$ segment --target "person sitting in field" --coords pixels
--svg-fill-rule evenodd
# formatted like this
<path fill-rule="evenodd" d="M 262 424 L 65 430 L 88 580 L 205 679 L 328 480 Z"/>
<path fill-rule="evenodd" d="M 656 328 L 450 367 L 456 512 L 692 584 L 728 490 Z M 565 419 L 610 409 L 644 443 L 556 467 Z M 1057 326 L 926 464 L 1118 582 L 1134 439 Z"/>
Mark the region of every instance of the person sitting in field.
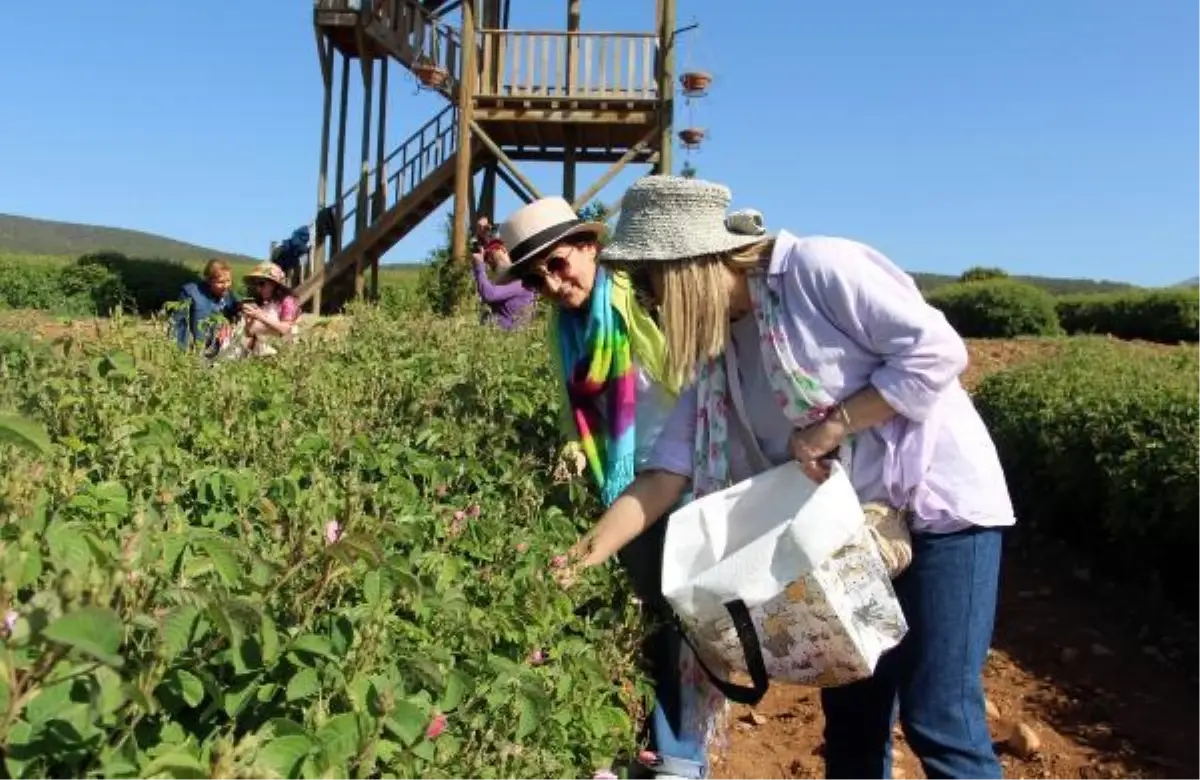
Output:
<path fill-rule="evenodd" d="M 301 313 L 299 301 L 288 286 L 285 274 L 275 263 L 263 262 L 243 277 L 253 298 L 242 306 L 241 313 L 245 321 L 246 347 L 251 354 L 273 354 L 274 350 L 265 343 L 264 339 L 279 338 L 289 338 L 297 333 L 297 322 Z"/>
<path fill-rule="evenodd" d="M 239 300 L 232 290 L 232 272 L 229 263 L 219 258 L 212 258 L 205 264 L 201 280 L 184 284 L 180 298 L 183 304 L 172 314 L 173 332 L 180 349 L 186 349 L 196 343 L 202 343 L 206 355 L 215 354 L 229 339 L 232 324 L 238 317 Z M 211 319 L 215 314 L 224 317 L 225 322 L 215 322 Z"/>
<path fill-rule="evenodd" d="M 472 255 L 474 277 L 479 297 L 487 309 L 482 318 L 485 323 L 493 323 L 505 330 L 511 330 L 526 322 L 531 317 L 537 294 L 525 288 L 520 281 L 496 283 L 489 278 L 489 272 L 502 272 L 511 264 L 507 250 L 502 242 L 492 234 L 492 227 L 487 217 L 481 217 L 476 226 L 475 236 L 476 250 Z"/>

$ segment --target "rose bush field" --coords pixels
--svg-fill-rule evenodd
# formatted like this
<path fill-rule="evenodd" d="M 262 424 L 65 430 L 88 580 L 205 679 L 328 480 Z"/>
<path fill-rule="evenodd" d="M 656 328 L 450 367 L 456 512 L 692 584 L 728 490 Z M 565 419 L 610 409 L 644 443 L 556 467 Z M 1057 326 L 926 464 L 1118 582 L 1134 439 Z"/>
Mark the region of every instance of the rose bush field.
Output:
<path fill-rule="evenodd" d="M 319 325 L 303 343 L 271 360 L 206 367 L 142 324 L 117 319 L 93 340 L 47 344 L 8 334 L 0 343 L 0 712 L 0 748 L 8 776 L 145 777 L 589 776 L 634 751 L 648 689 L 636 662 L 642 619 L 615 566 L 592 573 L 568 596 L 555 586 L 547 568 L 596 509 L 581 483 L 555 475 L 556 405 L 541 327 L 514 336 L 410 310 L 399 320 L 365 306 L 328 338 Z"/>

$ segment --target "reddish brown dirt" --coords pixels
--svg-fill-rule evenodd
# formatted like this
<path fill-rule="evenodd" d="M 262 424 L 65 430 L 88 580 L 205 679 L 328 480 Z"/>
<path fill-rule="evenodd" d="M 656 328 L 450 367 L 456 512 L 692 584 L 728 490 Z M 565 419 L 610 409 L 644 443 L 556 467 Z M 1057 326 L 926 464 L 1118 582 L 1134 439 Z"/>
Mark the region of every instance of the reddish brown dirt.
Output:
<path fill-rule="evenodd" d="M 985 674 L 985 687 L 994 711 L 989 719 L 1006 778 L 1197 777 L 1200 691 L 1196 673 L 1196 627 L 1177 618 L 1136 586 L 1107 584 L 1067 551 L 1042 545 L 1036 553 L 1028 549 L 1006 549 L 995 635 Z M 713 768 L 717 778 L 823 778 L 822 717 L 817 690 L 776 684 L 756 708 L 737 707 L 729 751 Z M 964 382 L 970 387 L 989 372 L 1021 360 L 1053 355 L 1059 346 L 1051 341 L 970 341 L 972 364 Z M 924 778 L 921 766 L 897 729 L 894 777 Z M 1007 741 L 1016 723 L 1032 728 L 1041 746 L 1023 755 Z"/>

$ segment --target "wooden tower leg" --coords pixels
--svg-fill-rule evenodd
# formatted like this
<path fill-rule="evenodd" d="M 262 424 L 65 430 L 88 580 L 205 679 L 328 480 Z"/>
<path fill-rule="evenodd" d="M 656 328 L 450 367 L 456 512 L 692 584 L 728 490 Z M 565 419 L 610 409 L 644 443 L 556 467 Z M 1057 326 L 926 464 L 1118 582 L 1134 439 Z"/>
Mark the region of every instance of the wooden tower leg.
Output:
<path fill-rule="evenodd" d="M 660 56 L 658 89 L 660 102 L 659 109 L 659 126 L 660 130 L 659 151 L 659 161 L 655 171 L 662 174 L 672 174 L 672 156 L 673 140 L 675 51 L 676 0 L 659 0 L 660 17 L 659 22 Z"/>
<path fill-rule="evenodd" d="M 562 197 L 569 202 L 575 202 L 578 136 L 576 125 L 567 124 L 563 126 L 564 143 Z M 575 53 L 573 43 L 576 39 L 568 35 L 565 56 L 566 93 L 570 95 L 574 92 L 573 75 L 575 71 Z M 582 0 L 568 0 L 567 33 L 576 33 L 580 30 Z"/>
<path fill-rule="evenodd" d="M 344 190 L 344 177 L 347 119 L 350 63 L 348 55 L 343 54 L 341 69 L 341 90 L 339 106 L 339 129 L 337 143 L 334 202 L 335 214 L 334 220 L 336 227 L 333 248 L 334 254 L 340 253 L 344 242 L 344 225 L 342 221 L 344 205 L 341 200 Z"/>
<path fill-rule="evenodd" d="M 492 162 L 485 167 L 479 195 L 478 214 L 487 217 L 492 224 L 496 223 L 497 216 L 495 212 L 495 195 L 498 163 Z"/>
<path fill-rule="evenodd" d="M 462 19 L 461 40 L 471 43 L 462 47 L 460 57 L 461 64 L 459 78 L 458 115 L 454 210 L 451 255 L 452 260 L 461 260 L 467 257 L 467 223 L 470 206 L 469 186 L 471 177 L 473 108 L 475 84 L 475 19 L 474 2 L 463 2 L 462 7 Z"/>
<path fill-rule="evenodd" d="M 359 27 L 357 33 L 360 39 L 360 61 L 363 86 L 363 111 L 360 160 L 360 170 L 357 187 L 355 240 L 359 241 L 366 232 L 369 225 L 370 187 L 370 147 L 372 121 L 374 60 L 366 50 L 365 37 Z M 356 251 L 354 261 L 354 294 L 356 299 L 361 299 L 364 295 L 365 280 L 364 275 L 364 263 L 367 259 L 362 251 Z"/>
<path fill-rule="evenodd" d="M 318 28 L 316 34 L 323 85 L 323 105 L 318 182 L 317 208 L 318 213 L 327 206 L 327 174 L 329 155 L 333 85 L 332 75 L 333 59 L 332 44 Z M 314 234 L 311 264 L 312 273 L 319 273 L 325 262 L 325 251 L 327 240 L 317 241 Z M 318 285 L 311 300 L 311 311 L 318 316 L 321 312 L 321 287 Z"/>
<path fill-rule="evenodd" d="M 375 165 L 376 175 L 374 189 L 374 207 L 371 212 L 371 222 L 378 220 L 386 209 L 386 193 L 388 176 L 384 162 L 386 155 L 387 106 L 388 78 L 388 71 L 389 59 L 385 57 L 380 62 L 380 78 L 378 94 L 378 108 L 379 116 L 376 134 L 376 160 Z"/>

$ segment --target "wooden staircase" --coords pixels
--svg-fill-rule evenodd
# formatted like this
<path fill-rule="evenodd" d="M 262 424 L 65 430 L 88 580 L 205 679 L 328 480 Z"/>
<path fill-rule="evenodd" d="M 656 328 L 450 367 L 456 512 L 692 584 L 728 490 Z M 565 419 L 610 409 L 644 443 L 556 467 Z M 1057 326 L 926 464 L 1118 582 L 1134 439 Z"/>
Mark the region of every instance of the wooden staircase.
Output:
<path fill-rule="evenodd" d="M 319 288 L 322 292 L 322 310 L 335 311 L 355 295 L 354 274 L 346 274 L 357 267 L 366 267 L 372 259 L 383 255 L 453 194 L 457 137 L 457 110 L 451 104 L 398 146 L 384 161 L 385 186 L 370 193 L 367 201 L 370 214 L 362 233 L 356 233 L 359 197 L 358 184 L 354 185 L 341 196 L 339 204 L 342 211 L 341 234 L 334 243 L 334 250 L 328 263 L 316 269 L 294 289 L 302 305 L 307 305 Z M 483 148 L 472 145 L 472 171 L 478 171 L 489 159 Z M 376 171 L 371 171 L 365 181 L 376 181 Z"/>
<path fill-rule="evenodd" d="M 387 93 L 387 65 L 397 63 L 417 76 L 432 65 L 445 77 L 436 90 L 447 103 L 439 113 L 384 159 L 378 138 L 386 135 L 386 102 L 380 99 L 373 169 L 368 151 L 370 132 L 364 130 L 361 172 L 356 183 L 330 203 L 319 197 L 320 217 L 333 216 L 336 235 L 314 255 L 313 265 L 296 288 L 304 306 L 334 312 L 346 301 L 364 292 L 363 270 L 376 274 L 380 258 L 426 217 L 454 195 L 457 217 L 474 210 L 471 176 L 487 167 L 477 208 L 494 209 L 495 183 L 500 178 L 527 203 L 541 193 L 517 168 L 517 162 L 560 161 L 564 163 L 564 191 L 581 203 L 591 199 L 626 163 L 650 163 L 669 169 L 672 75 L 661 59 L 660 32 L 673 17 L 674 0 L 658 0 L 657 30 L 648 32 L 581 32 L 576 28 L 564 32 L 508 29 L 508 0 L 492 0 L 477 14 L 491 21 L 476 26 L 475 4 L 432 0 L 313 0 L 325 91 L 321 183 L 327 182 L 335 53 L 341 55 L 341 101 L 335 170 L 339 190 L 343 181 L 349 61 L 357 60 L 362 67 L 364 124 L 372 121 L 373 74 L 380 70 L 380 94 Z M 609 163 L 612 167 L 576 199 L 574 166 L 582 163 Z M 447 13 L 460 8 L 468 35 L 446 21 Z M 460 221 L 454 233 L 455 252 L 463 253 L 466 233 Z M 469 114 L 469 133 L 459 126 L 459 105 Z M 476 76 L 463 83 L 464 63 L 470 58 Z M 457 155 L 460 137 L 471 146 L 466 155 Z"/>

